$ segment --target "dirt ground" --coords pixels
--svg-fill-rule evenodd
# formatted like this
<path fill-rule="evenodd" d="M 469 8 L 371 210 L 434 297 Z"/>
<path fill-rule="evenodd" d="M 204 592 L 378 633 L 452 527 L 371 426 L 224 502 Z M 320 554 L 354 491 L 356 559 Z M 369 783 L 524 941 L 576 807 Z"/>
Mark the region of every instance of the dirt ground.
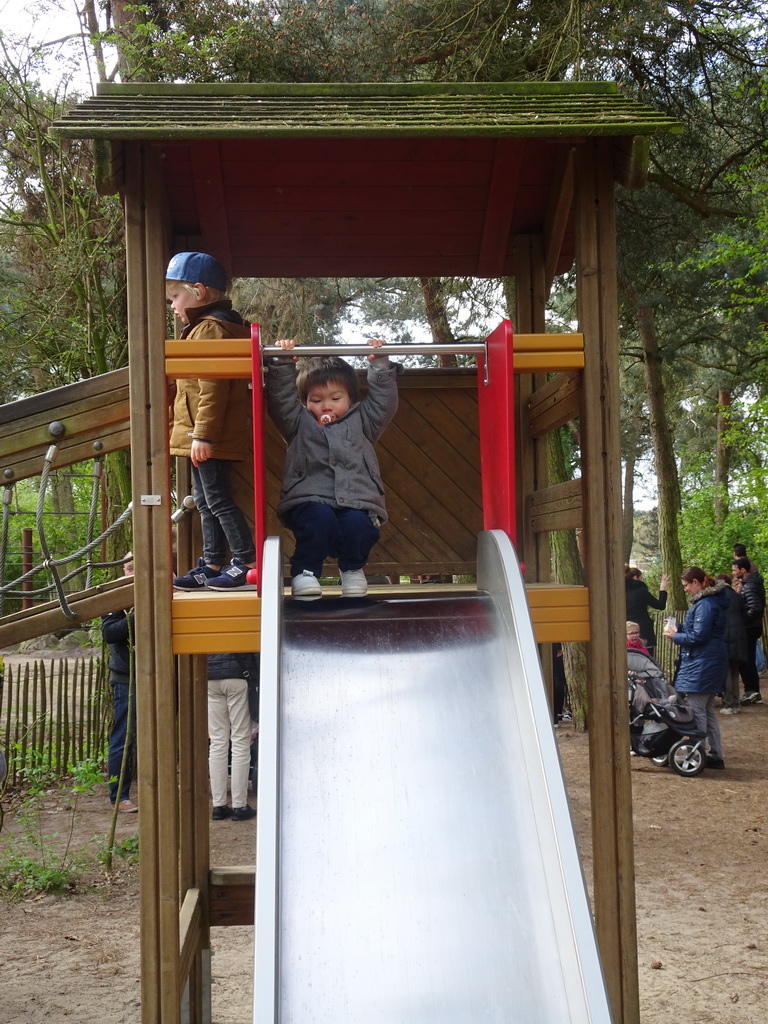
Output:
<path fill-rule="evenodd" d="M 635 826 L 641 1020 L 644 1024 L 766 1024 L 768 1020 L 768 890 L 764 882 L 768 849 L 768 704 L 751 707 L 738 716 L 721 718 L 726 768 L 689 781 L 635 756 L 631 761 Z M 138 892 L 136 868 L 122 868 L 110 879 L 93 876 L 94 888 L 67 898 L 47 896 L 18 901 L 0 900 L 0 1019 L 8 1024 L 40 1024 L 67 1020 L 77 1024 L 138 1024 L 140 1018 Z M 251 1019 L 252 930 L 247 928 L 213 929 L 213 1021 L 217 1024 L 244 1024 Z M 591 874 L 587 738 L 566 725 L 558 730 L 558 740 L 587 878 Z M 252 863 L 256 823 L 211 822 L 213 864 Z M 81 846 L 108 827 L 109 807 L 104 796 L 85 798 L 76 818 L 75 844 Z M 51 835 L 67 828 L 71 815 L 59 799 L 51 798 L 45 809 L 44 831 Z M 3 841 L 14 830 L 14 815 L 6 804 L 5 824 L 0 837 L 0 859 L 6 855 Z M 136 816 L 121 815 L 118 840 L 136 832 Z"/>

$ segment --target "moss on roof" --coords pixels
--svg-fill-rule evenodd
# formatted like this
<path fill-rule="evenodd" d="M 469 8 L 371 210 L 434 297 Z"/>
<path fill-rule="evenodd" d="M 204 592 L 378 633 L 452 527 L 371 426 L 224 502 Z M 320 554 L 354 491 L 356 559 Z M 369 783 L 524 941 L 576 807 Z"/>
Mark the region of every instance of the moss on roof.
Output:
<path fill-rule="evenodd" d="M 682 132 L 680 123 L 624 95 L 615 83 L 565 83 L 405 84 L 204 84 L 182 85 L 140 84 L 99 84 L 97 95 L 84 101 L 53 123 L 52 133 L 60 136 L 111 140 L 217 138 L 465 136 L 514 137 L 611 136 L 651 135 Z"/>

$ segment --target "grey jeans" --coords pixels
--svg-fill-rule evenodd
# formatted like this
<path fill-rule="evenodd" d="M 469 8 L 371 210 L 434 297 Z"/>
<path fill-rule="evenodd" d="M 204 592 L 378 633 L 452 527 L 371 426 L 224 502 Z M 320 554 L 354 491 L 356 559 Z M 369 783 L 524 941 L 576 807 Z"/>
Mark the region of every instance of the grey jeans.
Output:
<path fill-rule="evenodd" d="M 225 565 L 227 545 L 232 555 L 247 564 L 255 561 L 255 549 L 253 537 L 245 515 L 236 503 L 231 490 L 232 461 L 213 458 L 192 467 L 193 495 L 200 517 L 203 541 L 203 558 L 208 565 Z"/>
<path fill-rule="evenodd" d="M 693 710 L 697 729 L 705 733 L 709 744 L 709 752 L 712 757 L 722 759 L 723 757 L 718 715 L 714 706 L 715 694 L 697 693 L 688 692 L 685 696 L 688 704 Z"/>

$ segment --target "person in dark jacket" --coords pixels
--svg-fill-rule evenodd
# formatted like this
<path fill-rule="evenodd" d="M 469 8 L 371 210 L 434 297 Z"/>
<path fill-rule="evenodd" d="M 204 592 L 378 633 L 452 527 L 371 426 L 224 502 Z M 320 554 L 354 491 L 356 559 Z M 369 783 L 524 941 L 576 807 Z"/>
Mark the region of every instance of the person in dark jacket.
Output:
<path fill-rule="evenodd" d="M 243 821 L 256 817 L 256 809 L 247 804 L 247 790 L 250 771 L 252 728 L 252 715 L 249 702 L 249 683 L 257 685 L 259 670 L 257 656 L 250 653 L 217 653 L 208 656 L 209 775 L 213 807 L 211 819 Z M 228 775 L 231 790 L 232 806 L 228 804 L 227 793 Z M 231 748 L 231 777 L 230 772 L 230 744 Z"/>
<path fill-rule="evenodd" d="M 133 611 L 120 610 L 102 617 L 101 628 L 102 638 L 109 646 L 109 659 L 110 681 L 113 698 L 113 720 L 109 738 L 107 767 L 110 803 L 114 806 L 117 801 L 119 812 L 136 813 L 139 806 L 129 798 L 132 781 L 132 770 L 135 753 L 136 719 L 136 706 L 132 665 L 133 627 Z M 124 557 L 123 570 L 124 576 L 133 576 L 133 555 L 129 552 Z"/>
<path fill-rule="evenodd" d="M 697 728 L 706 735 L 709 744 L 708 767 L 718 769 L 725 768 L 718 720 L 714 706 L 715 696 L 724 691 L 728 667 L 728 654 L 725 638 L 726 616 L 729 601 L 726 582 L 717 582 L 699 567 L 691 567 L 684 572 L 681 579 L 691 604 L 683 625 L 677 629 L 669 623 L 663 634 L 680 647 L 680 665 L 674 684 L 675 689 L 685 696 L 694 713 Z"/>
<path fill-rule="evenodd" d="M 726 614 L 725 639 L 728 651 L 729 667 L 723 698 L 723 706 L 719 712 L 724 715 L 734 715 L 740 713 L 740 668 L 746 661 L 748 653 L 748 644 L 746 626 L 746 609 L 742 595 L 737 593 L 731 586 L 732 578 L 729 574 L 724 573 L 717 576 L 717 581 L 723 580 L 726 584 L 726 593 L 729 599 L 729 603 Z"/>
<path fill-rule="evenodd" d="M 759 675 L 756 665 L 757 643 L 763 632 L 763 617 L 766 605 L 766 596 L 763 578 L 749 558 L 745 556 L 736 559 L 732 566 L 733 583 L 735 591 L 743 596 L 746 609 L 748 650 L 746 661 L 741 670 L 745 692 L 741 700 L 742 705 L 762 702 Z"/>
<path fill-rule="evenodd" d="M 655 658 L 656 637 L 648 607 L 664 610 L 667 604 L 668 575 L 664 574 L 661 579 L 661 586 L 658 599 L 652 596 L 647 585 L 642 579 L 642 571 L 636 567 L 625 566 L 625 576 L 627 620 L 635 622 L 640 626 L 640 634 L 644 645 L 650 655 Z"/>

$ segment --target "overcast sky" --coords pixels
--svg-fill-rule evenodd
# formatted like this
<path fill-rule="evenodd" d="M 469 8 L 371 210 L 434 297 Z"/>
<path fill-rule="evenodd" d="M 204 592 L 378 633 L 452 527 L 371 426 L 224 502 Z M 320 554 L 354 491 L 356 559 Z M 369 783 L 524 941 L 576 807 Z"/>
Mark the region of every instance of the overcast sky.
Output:
<path fill-rule="evenodd" d="M 33 47 L 44 45 L 45 73 L 37 72 L 48 91 L 55 91 L 63 81 L 69 80 L 68 91 L 74 90 L 89 96 L 94 90 L 88 72 L 86 54 L 90 57 L 90 48 L 77 38 L 80 28 L 76 2 L 72 0 L 52 0 L 41 2 L 33 0 L 0 0 L 0 22 L 5 43 L 12 54 L 24 56 Z"/>

